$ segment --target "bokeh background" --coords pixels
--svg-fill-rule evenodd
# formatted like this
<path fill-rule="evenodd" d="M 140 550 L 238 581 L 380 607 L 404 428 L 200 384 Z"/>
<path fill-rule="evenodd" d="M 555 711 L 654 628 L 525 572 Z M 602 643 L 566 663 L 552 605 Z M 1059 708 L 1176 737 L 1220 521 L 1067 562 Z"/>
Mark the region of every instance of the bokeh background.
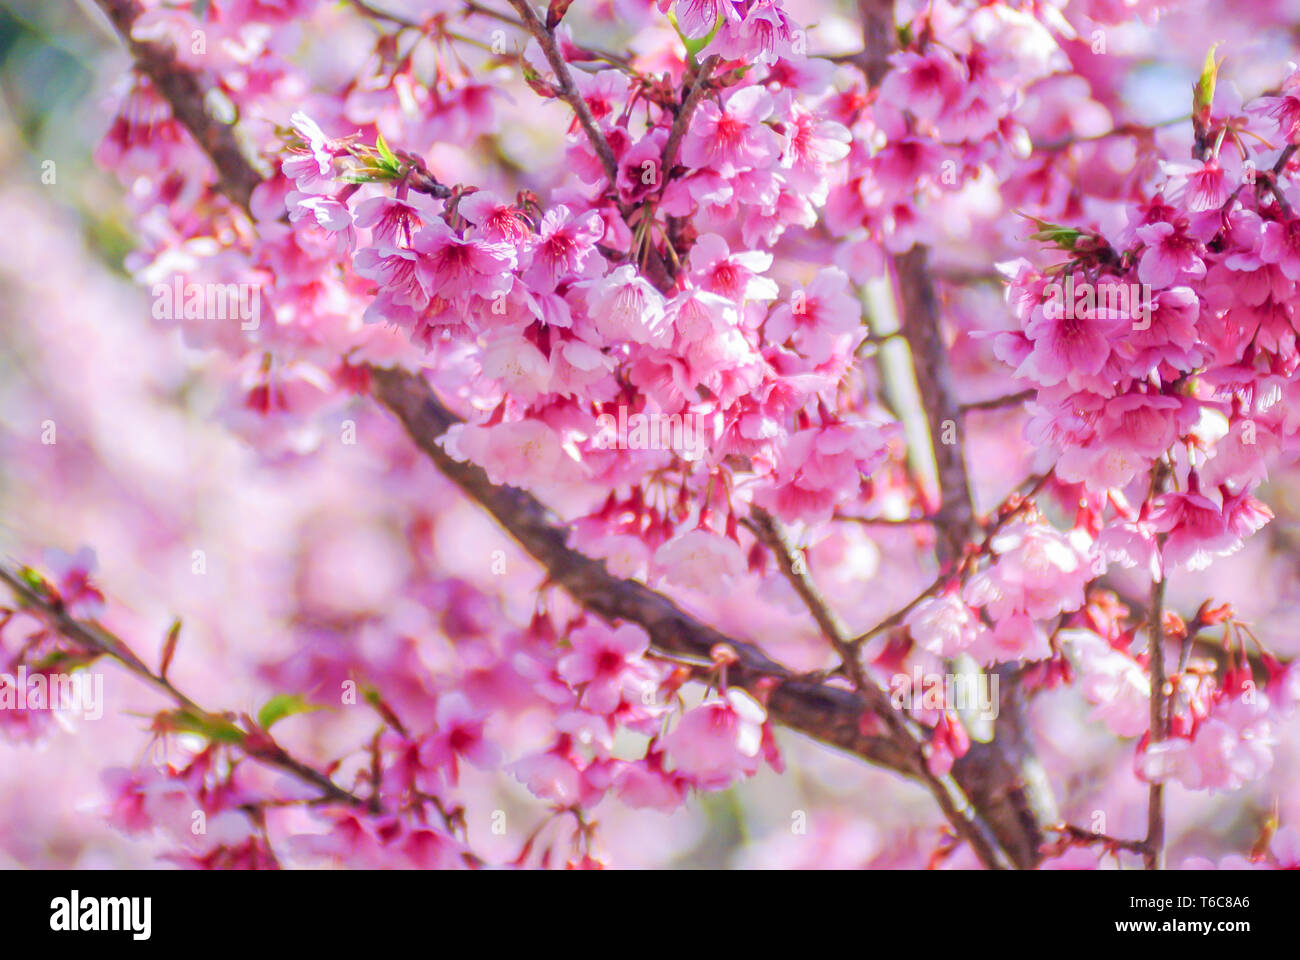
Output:
<path fill-rule="evenodd" d="M 183 645 L 171 674 L 181 688 L 200 688 L 213 706 L 252 711 L 289 678 L 307 626 L 341 644 L 384 644 L 366 631 L 366 611 L 384 608 L 417 562 L 496 591 L 477 559 L 486 545 L 513 548 L 475 508 L 455 503 L 442 512 L 425 556 L 415 557 L 397 526 L 397 507 L 384 509 L 380 465 L 359 449 L 323 444 L 311 466 L 290 458 L 270 463 L 229 427 L 217 361 L 154 327 L 147 291 L 132 284 L 124 262 L 134 242 L 117 181 L 93 163 L 94 148 L 113 117 L 127 56 L 91 3 L 0 0 L 0 555 L 39 565 L 48 550 L 95 549 L 111 625 L 146 653 L 156 650 L 174 616 L 184 618 Z M 671 817 L 603 803 L 597 818 L 612 825 L 601 841 L 615 863 L 644 866 L 922 866 L 941 825 L 922 790 L 782 731 L 788 774 L 764 773 L 730 790 L 699 798 Z M 104 820 L 100 771 L 142 761 L 149 713 L 163 703 L 130 677 L 106 667 L 104 716 L 30 742 L 0 735 L 0 867 L 153 867 L 167 844 L 160 838 L 125 838 Z M 1126 120 L 1163 121 L 1185 113 L 1189 89 L 1208 44 L 1223 40 L 1224 76 L 1249 97 L 1277 84 L 1296 51 L 1300 4 L 1255 4 L 1251 20 L 1234 18 L 1227 2 L 1179 4 L 1154 27 L 1137 21 L 1108 33 L 1118 74 L 1129 116 L 1100 116 L 1081 91 L 1079 131 Z M 1189 614 L 1207 594 L 1237 603 L 1275 652 L 1300 655 L 1296 631 L 1300 482 L 1285 470 L 1274 475 L 1262 495 L 1279 517 L 1239 555 L 1172 583 L 1171 604 Z M 1039 745 L 1064 814 L 1084 824 L 1101 804 L 1113 835 L 1141 835 L 1146 791 L 1131 775 L 1132 749 L 1087 720 L 1088 706 L 1065 690 L 1039 699 L 1034 706 Z M 1216 797 L 1170 789 L 1171 861 L 1247 850 L 1269 810 L 1300 827 L 1300 741 L 1294 729 L 1283 731 L 1273 774 L 1240 793 Z M 874 592 L 883 615 L 905 594 L 907 580 L 889 557 L 917 549 L 906 534 L 861 535 L 851 577 L 825 586 L 832 597 Z M 989 502 L 1030 470 L 1016 441 L 1022 420 L 1013 412 L 979 416 L 973 467 Z M 285 721 L 285 740 L 323 758 L 362 739 L 370 728 L 339 718 Z M 813 24 L 823 49 L 852 50 L 856 31 L 849 6 L 788 4 L 797 19 Z M 529 818 L 538 808 L 509 776 L 474 774 L 464 792 Z M 996 372 L 981 355 L 958 355 L 972 397 L 995 386 Z M 471 834 L 485 851 L 514 852 L 471 811 Z M 971 303 L 1002 327 L 996 290 Z M 807 836 L 791 831 L 792 815 L 809 812 Z M 206 575 L 193 574 L 193 551 L 204 550 Z M 277 676 L 258 667 L 268 661 L 287 664 Z M 1065 865 L 1090 865 L 1097 857 L 1086 852 Z M 535 572 L 517 558 L 525 582 L 536 583 Z M 376 416 L 357 400 L 356 418 Z M 376 490 L 376 503 L 357 499 L 366 489 Z M 40 442 L 52 422 L 57 442 Z"/>

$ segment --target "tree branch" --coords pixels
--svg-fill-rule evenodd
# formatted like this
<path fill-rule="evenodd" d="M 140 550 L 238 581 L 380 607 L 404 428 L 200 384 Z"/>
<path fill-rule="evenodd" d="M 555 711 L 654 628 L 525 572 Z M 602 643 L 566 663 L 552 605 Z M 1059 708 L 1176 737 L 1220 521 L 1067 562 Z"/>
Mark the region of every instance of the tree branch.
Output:
<path fill-rule="evenodd" d="M 710 76 L 722 58 L 718 55 L 710 55 L 700 66 L 692 87 L 679 109 L 662 152 L 661 171 L 666 186 L 669 174 L 676 162 L 677 153 L 690 121 L 696 107 L 707 91 Z"/>
<path fill-rule="evenodd" d="M 859 756 L 908 775 L 916 775 L 914 760 L 887 738 L 861 733 L 859 719 L 871 707 L 859 693 L 809 682 L 755 648 L 697 620 L 666 597 L 635 581 L 615 578 L 601 562 L 569 547 L 559 521 L 534 496 L 517 488 L 494 485 L 479 466 L 453 459 L 437 441 L 459 419 L 437 399 L 424 377 L 399 370 L 371 368 L 372 394 L 397 417 L 413 441 L 469 498 L 484 508 L 546 571 L 551 581 L 564 589 L 583 607 L 605 620 L 634 622 L 645 629 L 657 651 L 710 661 L 712 648 L 723 643 L 735 649 L 740 661 L 729 668 L 728 679 L 762 697 L 767 687 L 767 708 L 776 722 Z"/>
<path fill-rule="evenodd" d="M 62 603 L 48 597 L 6 566 L 0 565 L 0 577 L 27 610 L 38 616 L 57 632 L 89 653 L 114 659 L 133 674 L 161 692 L 189 715 L 210 725 L 240 733 L 239 747 L 251 759 L 279 769 L 320 790 L 322 800 L 360 806 L 366 803 L 361 798 L 337 785 L 326 775 L 293 757 L 272 741 L 264 731 L 249 732 L 236 727 L 223 717 L 207 710 L 183 693 L 160 673 L 155 673 L 118 638 L 93 621 L 81 621 L 70 615 Z"/>
<path fill-rule="evenodd" d="M 889 69 L 888 57 L 896 45 L 896 32 L 893 0 L 858 0 L 858 10 L 862 21 L 863 51 L 854 59 L 865 75 L 869 86 L 874 87 L 878 86 Z"/>
<path fill-rule="evenodd" d="M 940 326 L 938 301 L 927 267 L 928 251 L 918 244 L 907 253 L 894 258 L 902 318 L 902 333 L 909 346 L 918 387 L 927 420 L 939 487 L 940 503 L 935 516 L 939 533 L 938 551 L 941 568 L 960 556 L 974 526 L 974 511 L 961 436 L 961 407 L 956 398 Z M 951 433 L 953 442 L 945 440 Z"/>
<path fill-rule="evenodd" d="M 983 400 L 964 403 L 960 405 L 960 411 L 967 412 L 981 410 L 989 410 L 1022 405 L 1026 402 L 1035 398 L 1038 391 L 1031 388 L 1017 393 L 995 397 Z"/>
<path fill-rule="evenodd" d="M 982 864 L 989 869 L 1003 869 L 1008 864 L 990 830 L 982 821 L 959 786 L 948 776 L 937 775 L 930 769 L 926 759 L 924 736 L 904 714 L 894 708 L 889 696 L 863 668 L 858 650 L 852 643 L 842 622 L 821 595 L 804 564 L 795 564 L 796 552 L 774 518 L 762 508 L 751 508 L 751 528 L 773 553 L 783 574 L 799 595 L 825 635 L 840 655 L 844 671 L 857 690 L 863 694 L 876 714 L 886 725 L 897 744 L 914 755 L 917 772 L 959 837 L 966 841 Z"/>
<path fill-rule="evenodd" d="M 189 132 L 211 160 L 217 172 L 221 191 L 244 210 L 248 211 L 252 191 L 263 179 L 245 156 L 236 139 L 233 127 L 219 122 L 208 112 L 204 99 L 210 86 L 200 74 L 179 63 L 171 45 L 137 40 L 132 35 L 132 24 L 143 11 L 137 0 L 95 0 L 128 47 L 138 69 L 147 75 L 171 108 L 174 116 Z"/>
<path fill-rule="evenodd" d="M 537 16 L 528 0 L 508 0 L 511 6 L 517 11 L 528 30 L 538 42 L 559 83 L 559 95 L 574 111 L 601 163 L 612 190 L 617 190 L 617 164 L 611 149 L 582 96 L 575 86 L 571 73 L 556 43 L 554 35 Z"/>
<path fill-rule="evenodd" d="M 1163 621 L 1166 580 L 1162 575 L 1152 586 L 1148 622 L 1148 648 L 1150 683 L 1150 746 L 1162 742 L 1166 735 L 1164 642 L 1165 638 Z M 1165 829 L 1163 783 L 1153 782 L 1149 785 L 1148 808 L 1148 828 L 1144 848 L 1144 865 L 1146 870 L 1162 870 L 1165 865 Z M 1159 540 L 1163 548 L 1163 536 Z"/>
<path fill-rule="evenodd" d="M 1059 834 L 1060 838 L 1057 845 L 1061 853 L 1071 847 L 1101 845 L 1105 847 L 1106 851 L 1116 855 L 1121 851 L 1140 854 L 1144 853 L 1145 845 L 1143 841 L 1129 840 L 1091 831 L 1072 824 L 1059 824 L 1048 829 Z"/>

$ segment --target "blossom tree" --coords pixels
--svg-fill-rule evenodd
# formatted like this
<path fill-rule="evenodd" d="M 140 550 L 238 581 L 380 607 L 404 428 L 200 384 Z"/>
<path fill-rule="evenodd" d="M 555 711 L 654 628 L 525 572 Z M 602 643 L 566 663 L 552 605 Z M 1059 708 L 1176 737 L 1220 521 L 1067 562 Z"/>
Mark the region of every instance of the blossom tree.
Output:
<path fill-rule="evenodd" d="M 336 490 L 275 620 L 280 643 L 174 681 L 194 648 L 188 611 L 161 637 L 144 634 L 100 583 L 120 561 L 102 547 L 0 567 L 11 600 L 0 615 L 0 649 L 10 678 L 82 676 L 106 666 L 136 677 L 107 706 L 131 710 L 133 690 L 151 688 L 142 758 L 101 772 L 98 801 L 120 831 L 168 837 L 165 858 L 190 867 L 617 866 L 611 835 L 647 810 L 677 816 L 753 779 L 816 768 L 829 752 L 884 773 L 881 793 L 790 808 L 782 836 L 807 842 L 765 862 L 833 863 L 844 816 L 907 840 L 888 856 L 875 845 L 856 864 L 1006 868 L 1166 865 L 1168 821 L 1178 810 L 1179 863 L 1295 867 L 1300 841 L 1278 796 L 1300 773 L 1291 738 L 1300 691 L 1293 636 L 1253 617 L 1251 576 L 1215 579 L 1296 506 L 1288 468 L 1300 446 L 1296 284 L 1300 279 L 1300 73 L 1282 57 L 1228 74 L 1253 25 L 1149 0 L 861 0 L 853 7 L 765 0 L 349 0 L 95 0 L 130 57 L 95 160 L 119 178 L 136 240 L 125 266 L 151 299 L 153 337 L 180 336 L 224 396 L 214 413 L 271 470 Z M 5 735 L 61 743 L 53 695 L 45 710 L 0 712 Z M 1235 811 L 1251 836 L 1215 839 L 1200 796 Z M 1156 56 L 1187 83 L 1145 85 L 1139 66 Z M 261 702 L 222 697 L 249 670 Z M 359 517 L 384 536 L 329 538 Z M 1189 23 L 1220 26 L 1228 47 L 1212 48 Z M 1253 29 L 1283 17 L 1257 9 Z"/>

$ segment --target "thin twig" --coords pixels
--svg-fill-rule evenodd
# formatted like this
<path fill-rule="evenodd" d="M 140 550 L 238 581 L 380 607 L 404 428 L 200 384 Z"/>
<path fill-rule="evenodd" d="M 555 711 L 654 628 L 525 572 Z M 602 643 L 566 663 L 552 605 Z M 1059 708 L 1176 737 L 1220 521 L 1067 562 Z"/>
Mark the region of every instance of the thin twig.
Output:
<path fill-rule="evenodd" d="M 980 410 L 988 410 L 1021 405 L 1027 401 L 1034 399 L 1037 395 L 1037 390 L 1029 389 L 1013 394 L 1000 396 L 983 400 L 964 403 L 960 404 L 960 411 L 965 412 Z"/>
<path fill-rule="evenodd" d="M 1283 150 L 1274 165 L 1271 172 L 1276 176 L 1281 174 L 1298 148 L 1298 144 L 1288 144 Z"/>
<path fill-rule="evenodd" d="M 1166 735 L 1164 642 L 1165 638 L 1163 620 L 1166 578 L 1162 575 L 1152 586 L 1147 628 L 1150 683 L 1150 730 L 1149 747 L 1162 742 Z M 1145 868 L 1149 870 L 1162 870 L 1165 865 L 1165 827 L 1163 782 L 1152 782 L 1149 786 L 1147 835 L 1143 851 Z"/>
<path fill-rule="evenodd" d="M 680 144 L 689 127 L 690 120 L 696 107 L 707 91 L 711 74 L 721 60 L 720 55 L 710 55 L 700 66 L 693 85 L 679 109 L 662 152 L 661 169 L 665 187 L 670 172 L 675 164 Z"/>
<path fill-rule="evenodd" d="M 574 111 L 605 172 L 612 190 L 616 190 L 618 172 L 617 163 L 608 142 L 599 128 L 585 100 L 577 89 L 567 63 L 563 57 L 553 34 L 537 16 L 528 0 L 507 0 L 519 14 L 523 23 L 539 44 L 556 77 L 559 87 L 558 94 Z"/>
<path fill-rule="evenodd" d="M 1149 125 L 1130 123 L 1123 124 L 1101 133 L 1082 136 L 1069 136 L 1056 140 L 1034 145 L 1035 152 L 1057 152 L 1075 145 L 1099 142 L 1109 138 L 1126 136 L 1139 137 L 1148 136 L 1158 129 L 1188 122 L 1193 118 L 1188 114 Z"/>
<path fill-rule="evenodd" d="M 1027 491 L 1013 493 L 1003 505 L 981 543 L 977 546 L 971 555 L 971 559 L 988 552 L 997 533 L 1033 503 L 1033 498 L 1046 484 L 1053 474 L 1050 472 L 1032 476 L 1022 483 L 1021 487 L 1029 486 Z M 945 571 L 935 578 L 929 585 L 906 604 L 851 641 L 854 646 L 860 646 L 883 631 L 899 625 L 920 603 L 940 592 L 952 579 L 954 573 Z M 1016 498 L 1020 498 L 1020 502 L 1009 507 Z"/>
<path fill-rule="evenodd" d="M 783 574 L 797 592 L 827 638 L 840 656 L 844 671 L 856 689 L 863 694 L 901 748 L 914 752 L 919 775 L 959 837 L 966 841 L 982 864 L 989 869 L 1004 869 L 1009 865 L 989 827 L 983 822 L 960 787 L 950 776 L 935 774 L 929 767 L 925 753 L 926 741 L 903 714 L 894 709 L 888 694 L 863 668 L 858 649 L 852 644 L 845 626 L 821 595 L 804 564 L 795 562 L 796 552 L 775 519 L 765 509 L 751 508 L 750 528 L 773 553 Z"/>
<path fill-rule="evenodd" d="M 256 744 L 250 743 L 246 733 L 200 705 L 182 692 L 169 680 L 152 670 L 120 639 L 93 621 L 82 621 L 72 616 L 63 605 L 42 594 L 15 572 L 0 564 L 0 578 L 20 600 L 26 609 L 37 615 L 61 635 L 89 652 L 115 660 L 130 672 L 161 692 L 187 713 L 198 719 L 235 730 L 245 735 L 239 746 L 250 758 L 282 770 L 319 789 L 324 800 L 362 806 L 366 801 L 339 786 L 323 773 L 292 757 L 264 734 L 260 735 Z"/>
<path fill-rule="evenodd" d="M 390 23 L 403 28 L 419 28 L 420 24 L 407 18 L 378 9 L 363 0 L 347 0 L 359 13 L 370 19 Z"/>
<path fill-rule="evenodd" d="M 1102 833 L 1097 833 L 1079 826 L 1070 824 L 1061 824 L 1049 829 L 1062 835 L 1066 846 L 1087 846 L 1101 844 L 1113 851 L 1123 851 L 1140 854 L 1144 854 L 1146 850 L 1145 840 L 1129 840 L 1115 837 Z"/>
<path fill-rule="evenodd" d="M 860 525 L 868 526 L 897 527 L 901 528 L 906 527 L 932 525 L 936 520 L 932 517 L 910 517 L 906 518 L 866 517 L 836 513 L 833 518 L 837 521 L 856 523 Z"/>

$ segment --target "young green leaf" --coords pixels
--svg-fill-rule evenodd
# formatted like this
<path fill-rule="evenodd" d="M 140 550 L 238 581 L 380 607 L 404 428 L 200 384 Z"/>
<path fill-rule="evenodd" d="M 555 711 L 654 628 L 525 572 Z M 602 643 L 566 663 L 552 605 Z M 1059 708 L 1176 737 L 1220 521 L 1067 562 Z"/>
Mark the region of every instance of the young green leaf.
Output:
<path fill-rule="evenodd" d="M 211 714 L 198 714 L 186 709 L 179 709 L 163 715 L 166 719 L 170 730 L 174 732 L 186 732 L 198 734 L 212 741 L 238 744 L 244 742 L 245 733 L 229 721 Z"/>
<path fill-rule="evenodd" d="M 279 694 L 274 696 L 263 705 L 258 714 L 257 719 L 258 724 L 263 730 L 268 730 L 278 721 L 289 716 L 323 709 L 322 707 L 310 704 L 301 695 L 291 694 Z"/>
<path fill-rule="evenodd" d="M 1221 45 L 1221 41 L 1215 43 L 1209 48 L 1204 61 L 1201 73 L 1194 87 L 1193 115 L 1198 117 L 1207 118 L 1213 101 L 1217 82 L 1217 74 L 1223 59 L 1216 60 L 1215 55 L 1217 48 Z"/>
<path fill-rule="evenodd" d="M 400 160 L 394 155 L 381 134 L 378 134 L 376 140 L 376 147 L 385 165 L 395 170 L 400 170 L 401 164 Z"/>

